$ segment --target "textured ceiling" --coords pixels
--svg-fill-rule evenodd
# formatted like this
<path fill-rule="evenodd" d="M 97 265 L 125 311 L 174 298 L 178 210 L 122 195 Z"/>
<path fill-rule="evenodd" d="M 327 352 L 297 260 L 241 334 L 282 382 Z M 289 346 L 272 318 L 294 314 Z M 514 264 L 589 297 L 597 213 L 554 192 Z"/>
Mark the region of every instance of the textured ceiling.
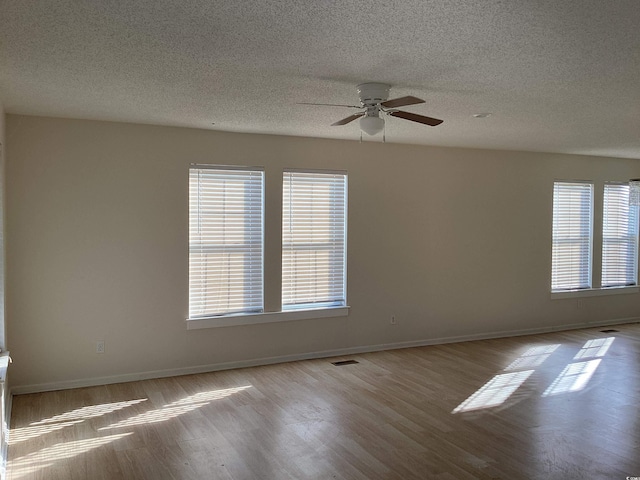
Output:
<path fill-rule="evenodd" d="M 339 107 L 296 105 L 300 102 L 357 104 L 356 84 L 368 81 L 391 83 L 391 97 L 413 95 L 426 99 L 425 104 L 403 108 L 408 111 L 444 119 L 444 124 L 433 128 L 394 118 L 387 118 L 386 138 L 389 142 L 573 153 L 640 158 L 640 3 L 636 0 L 459 0 L 404 0 L 381 2 L 366 0 L 289 0 L 285 1 L 171 0 L 124 1 L 120 0 L 0 0 L 0 100 L 8 113 L 14 113 L 172 125 L 220 130 L 353 139 L 359 139 L 358 121 L 338 128 L 328 125 L 355 112 Z M 492 116 L 478 120 L 471 115 L 490 111 Z M 364 140 L 380 141 L 381 135 Z"/>

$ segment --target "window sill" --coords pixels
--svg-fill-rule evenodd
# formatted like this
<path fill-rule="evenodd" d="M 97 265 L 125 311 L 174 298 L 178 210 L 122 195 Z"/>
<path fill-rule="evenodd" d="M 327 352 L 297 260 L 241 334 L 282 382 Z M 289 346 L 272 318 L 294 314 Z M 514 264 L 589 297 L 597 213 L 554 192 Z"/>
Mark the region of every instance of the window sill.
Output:
<path fill-rule="evenodd" d="M 267 312 L 252 314 L 242 314 L 193 319 L 186 319 L 187 330 L 235 326 L 300 320 L 321 318 L 342 317 L 348 317 L 350 306 L 342 306 L 340 307 L 330 307 L 313 309 L 278 312 Z"/>
<path fill-rule="evenodd" d="M 586 297 L 603 296 L 613 295 L 630 294 L 640 293 L 640 286 L 628 286 L 626 287 L 618 287 L 598 288 L 553 292 L 551 294 L 551 299 L 560 299 Z"/>

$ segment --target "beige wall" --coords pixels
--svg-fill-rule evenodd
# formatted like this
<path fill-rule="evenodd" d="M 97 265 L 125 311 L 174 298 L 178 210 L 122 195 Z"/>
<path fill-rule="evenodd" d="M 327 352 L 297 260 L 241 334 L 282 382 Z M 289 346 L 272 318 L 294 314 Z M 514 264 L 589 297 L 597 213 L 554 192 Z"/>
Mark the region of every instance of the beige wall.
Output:
<path fill-rule="evenodd" d="M 8 115 L 7 216 L 7 274 L 8 336 L 13 359 L 12 386 L 23 391 L 111 376 L 115 379 L 144 372 L 180 369 L 366 346 L 541 329 L 640 317 L 638 294 L 587 298 L 579 310 L 575 299 L 550 300 L 551 212 L 553 179 L 592 179 L 600 191 L 604 181 L 640 177 L 640 162 L 631 160 L 498 151 L 454 149 L 228 133 L 176 128 Z M 187 179 L 189 163 L 264 165 L 267 174 L 266 271 L 277 271 L 279 258 L 279 181 L 284 167 L 341 169 L 349 171 L 348 301 L 352 308 L 348 317 L 186 331 L 184 320 L 187 312 Z M 94 341 L 106 340 L 106 354 L 96 355 Z M 398 326 L 388 324 L 391 314 L 399 320 Z M 278 281 L 267 274 L 267 288 Z"/>
<path fill-rule="evenodd" d="M 0 349 L 5 350 L 5 339 L 6 335 L 5 324 L 5 250 L 4 246 L 5 242 L 5 230 L 4 226 L 5 210 L 5 153 L 5 114 L 3 105 L 0 102 Z"/>
<path fill-rule="evenodd" d="M 5 193 L 5 116 L 4 107 L 0 101 L 0 350 L 5 350 L 5 261 L 5 229 L 4 225 L 5 207 L 5 203 L 4 199 Z M 4 476 L 7 448 L 8 446 L 6 442 L 7 423 L 10 413 L 10 402 L 7 402 L 8 385 L 6 375 L 4 380 L 0 385 L 0 476 Z M 5 364 L 1 367 L 4 371 Z"/>

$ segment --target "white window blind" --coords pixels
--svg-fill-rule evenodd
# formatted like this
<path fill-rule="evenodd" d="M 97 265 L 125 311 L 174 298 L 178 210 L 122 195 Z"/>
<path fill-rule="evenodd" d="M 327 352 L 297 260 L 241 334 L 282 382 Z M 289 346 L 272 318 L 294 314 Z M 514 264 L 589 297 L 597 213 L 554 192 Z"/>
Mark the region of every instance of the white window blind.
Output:
<path fill-rule="evenodd" d="M 325 173 L 286 171 L 283 176 L 282 288 L 282 310 L 330 306 L 346 305 L 346 223 L 347 175 L 342 173 Z"/>
<path fill-rule="evenodd" d="M 602 265 L 602 286 L 607 287 L 635 285 L 637 281 L 638 249 L 638 210 L 636 206 L 629 206 L 629 184 L 621 184 L 607 183 L 604 187 L 603 238 Z"/>
<path fill-rule="evenodd" d="M 199 166 L 190 168 L 189 228 L 189 318 L 194 318 L 248 312 L 262 312 L 263 305 L 263 171 L 259 170 L 228 167 Z"/>
<path fill-rule="evenodd" d="M 554 182 L 552 241 L 552 291 L 580 289 L 591 288 L 591 272 L 593 192 L 593 185 L 588 183 L 572 182 Z"/>

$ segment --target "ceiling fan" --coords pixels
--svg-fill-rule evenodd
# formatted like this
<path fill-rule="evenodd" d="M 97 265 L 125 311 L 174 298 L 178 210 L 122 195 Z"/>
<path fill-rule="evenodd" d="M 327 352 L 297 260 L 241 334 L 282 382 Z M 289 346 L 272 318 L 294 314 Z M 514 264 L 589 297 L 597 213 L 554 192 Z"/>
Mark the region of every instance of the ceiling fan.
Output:
<path fill-rule="evenodd" d="M 381 83 L 364 83 L 357 86 L 360 102 L 360 106 L 352 105 L 305 103 L 301 103 L 308 105 L 320 105 L 344 107 L 362 109 L 362 111 L 347 117 L 332 124 L 332 126 L 343 126 L 359 118 L 360 129 L 369 135 L 375 135 L 383 130 L 385 123 L 380 114 L 384 114 L 431 126 L 436 126 L 444 122 L 442 120 L 395 109 L 399 107 L 424 103 L 425 101 L 417 97 L 407 96 L 388 100 L 390 85 Z"/>

